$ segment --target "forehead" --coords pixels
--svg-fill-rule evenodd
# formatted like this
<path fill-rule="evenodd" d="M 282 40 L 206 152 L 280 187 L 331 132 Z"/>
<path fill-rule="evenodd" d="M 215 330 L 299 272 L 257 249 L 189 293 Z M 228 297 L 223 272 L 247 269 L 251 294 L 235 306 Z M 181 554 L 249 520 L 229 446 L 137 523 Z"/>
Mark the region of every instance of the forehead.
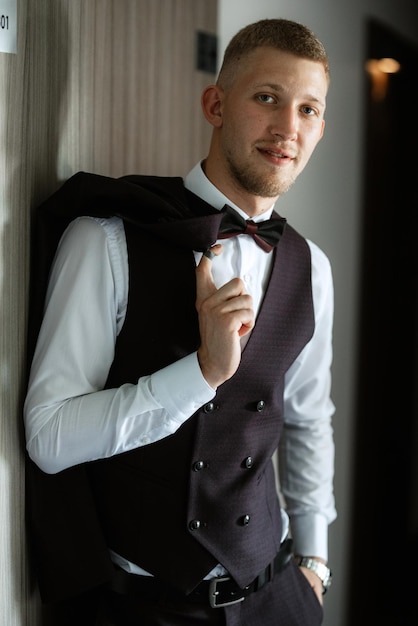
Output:
<path fill-rule="evenodd" d="M 260 47 L 245 55 L 239 62 L 236 68 L 233 88 L 238 87 L 242 89 L 253 90 L 264 86 L 274 86 L 278 91 L 310 94 L 325 103 L 325 99 L 328 87 L 328 81 L 324 66 L 319 62 L 297 56 L 291 53 L 269 47 Z"/>

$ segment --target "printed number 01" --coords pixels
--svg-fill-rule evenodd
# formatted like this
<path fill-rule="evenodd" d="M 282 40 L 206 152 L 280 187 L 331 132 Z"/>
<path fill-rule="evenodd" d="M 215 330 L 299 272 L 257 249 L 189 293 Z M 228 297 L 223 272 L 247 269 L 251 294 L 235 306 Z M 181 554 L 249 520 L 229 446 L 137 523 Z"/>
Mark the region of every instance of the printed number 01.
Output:
<path fill-rule="evenodd" d="M 9 16 L 1 15 L 0 18 L 0 28 L 3 29 L 8 29 L 9 27 Z"/>

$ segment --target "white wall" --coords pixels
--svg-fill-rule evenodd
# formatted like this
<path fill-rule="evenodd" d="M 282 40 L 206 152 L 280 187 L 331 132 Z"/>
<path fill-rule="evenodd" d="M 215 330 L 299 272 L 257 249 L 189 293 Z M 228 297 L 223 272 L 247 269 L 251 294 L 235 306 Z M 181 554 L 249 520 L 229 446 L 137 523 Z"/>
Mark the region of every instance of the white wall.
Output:
<path fill-rule="evenodd" d="M 358 293 L 361 270 L 359 263 L 363 148 L 362 141 L 364 98 L 365 21 L 369 17 L 376 17 L 408 38 L 418 42 L 418 12 L 415 0 L 352 0 L 348 3 L 335 0 L 219 0 L 218 25 L 221 55 L 230 38 L 244 25 L 262 18 L 283 17 L 301 22 L 312 28 L 326 46 L 331 59 L 331 81 L 326 118 L 326 133 L 312 160 L 292 190 L 278 201 L 277 208 L 298 230 L 321 246 L 332 262 L 335 285 L 335 306 L 333 385 L 333 398 L 337 408 L 334 423 L 337 454 L 336 461 L 335 492 L 339 516 L 330 529 L 330 561 L 334 574 L 333 587 L 325 597 L 325 626 L 349 626 L 345 619 L 348 557 L 356 547 L 349 544 L 350 518 L 350 499 L 354 426 L 356 345 Z M 359 578 L 372 568 L 365 555 L 357 555 L 359 564 Z"/>

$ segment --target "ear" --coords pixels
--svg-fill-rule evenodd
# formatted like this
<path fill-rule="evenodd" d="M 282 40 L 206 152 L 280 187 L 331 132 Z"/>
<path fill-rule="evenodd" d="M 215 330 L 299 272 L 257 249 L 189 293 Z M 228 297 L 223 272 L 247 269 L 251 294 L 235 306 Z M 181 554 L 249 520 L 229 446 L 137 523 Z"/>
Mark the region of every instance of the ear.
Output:
<path fill-rule="evenodd" d="M 222 126 L 222 105 L 224 93 L 222 89 L 217 85 L 213 84 L 206 87 L 203 92 L 201 98 L 201 104 L 204 115 L 207 120 L 212 126 L 217 127 Z"/>

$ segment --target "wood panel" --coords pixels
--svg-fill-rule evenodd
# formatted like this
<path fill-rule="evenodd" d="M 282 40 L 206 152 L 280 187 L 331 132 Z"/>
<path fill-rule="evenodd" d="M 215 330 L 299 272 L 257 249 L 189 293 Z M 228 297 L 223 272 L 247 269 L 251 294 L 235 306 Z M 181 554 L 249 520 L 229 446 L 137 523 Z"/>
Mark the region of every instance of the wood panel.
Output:
<path fill-rule="evenodd" d="M 87 169 L 115 176 L 134 172 L 182 175 L 202 154 L 202 148 L 209 140 L 209 128 L 202 120 L 199 103 L 201 90 L 214 77 L 195 70 L 196 56 L 196 30 L 208 30 L 213 32 L 216 26 L 215 2 L 184 0 L 148 0 L 125 2 L 103 0 L 99 2 L 68 2 L 68 23 L 78 25 L 70 29 L 68 45 L 72 62 L 62 99 L 62 114 L 66 121 L 60 140 L 59 160 L 60 176 L 65 177 L 75 169 Z M 74 128 L 80 129 L 74 138 Z"/>
<path fill-rule="evenodd" d="M 195 70 L 196 31 L 216 32 L 217 0 L 19 0 L 18 5 L 18 51 L 16 55 L 0 53 L 0 298 L 0 599 L 0 624 L 9 626 L 36 625 L 42 622 L 36 586 L 30 573 L 25 535 L 24 508 L 23 434 L 21 424 L 21 408 L 25 384 L 25 348 L 29 260 L 30 211 L 53 191 L 62 180 L 80 170 L 115 176 L 131 173 L 147 173 L 165 175 L 183 175 L 205 152 L 210 130 L 199 110 L 200 91 L 214 76 Z"/>

